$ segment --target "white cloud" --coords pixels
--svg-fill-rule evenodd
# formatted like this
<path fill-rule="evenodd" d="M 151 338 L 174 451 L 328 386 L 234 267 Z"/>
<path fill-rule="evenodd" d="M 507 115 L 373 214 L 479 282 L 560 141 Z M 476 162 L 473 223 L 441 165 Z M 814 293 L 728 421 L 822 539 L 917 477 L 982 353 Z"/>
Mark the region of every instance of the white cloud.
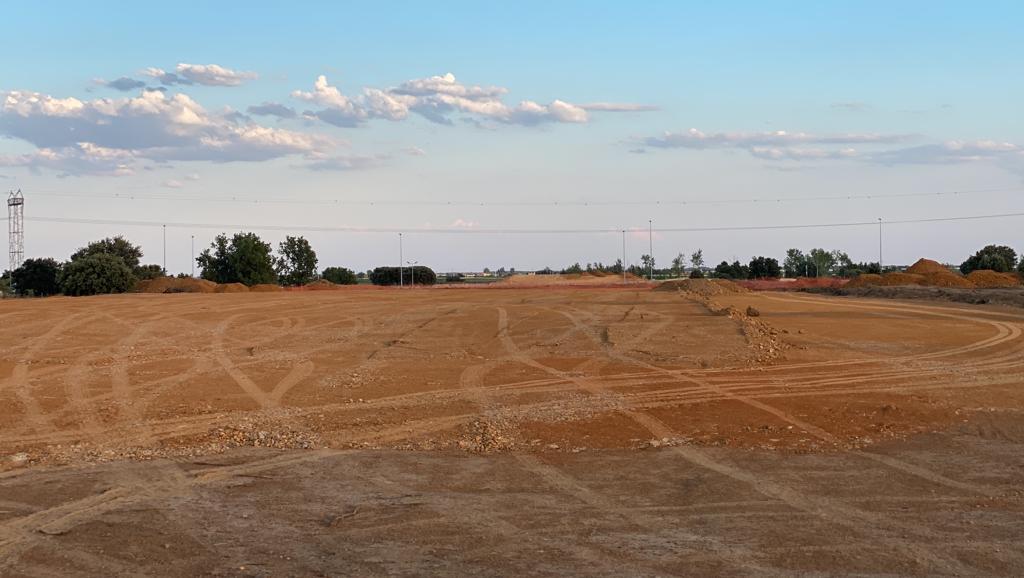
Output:
<path fill-rule="evenodd" d="M 898 164 L 942 164 L 975 162 L 993 160 L 1012 162 L 1024 160 L 1024 148 L 1013 143 L 990 140 L 976 140 L 972 141 L 952 140 L 937 144 L 930 144 L 880 152 L 872 156 L 870 160 L 883 164 L 893 165 Z"/>
<path fill-rule="evenodd" d="M 684 132 L 665 132 L 660 136 L 640 139 L 640 144 L 647 147 L 667 149 L 680 148 L 700 150 L 717 149 L 736 149 L 745 150 L 756 157 L 769 160 L 813 160 L 854 158 L 862 154 L 854 147 L 861 146 L 875 147 L 882 145 L 903 142 L 914 137 L 909 135 L 893 134 L 855 133 L 827 135 L 782 131 L 750 133 L 707 133 L 694 128 Z"/>
<path fill-rule="evenodd" d="M 101 79 L 94 79 L 94 84 L 124 92 L 129 92 L 144 88 L 147 84 L 142 81 L 127 77 L 121 77 L 114 80 L 108 81 Z"/>
<path fill-rule="evenodd" d="M 168 86 L 175 85 L 190 85 L 195 84 L 207 86 L 238 86 L 249 80 L 258 78 L 257 74 L 253 72 L 236 71 L 216 64 L 202 65 L 198 64 L 178 63 L 173 73 L 159 68 L 150 67 L 143 70 L 142 74 L 152 77 L 161 83 Z"/>
<path fill-rule="evenodd" d="M 658 106 L 631 103 L 596 102 L 578 105 L 584 110 L 598 112 L 647 112 L 660 110 Z"/>
<path fill-rule="evenodd" d="M 168 179 L 162 183 L 162 186 L 166 188 L 179 189 L 185 186 L 182 181 L 175 179 Z"/>
<path fill-rule="evenodd" d="M 24 159 L 22 165 L 34 167 L 55 167 L 61 164 L 70 173 L 110 172 L 109 150 L 119 155 L 118 161 L 130 167 L 132 159 L 171 160 L 202 160 L 223 162 L 271 159 L 291 155 L 303 155 L 327 150 L 335 144 L 324 136 L 265 127 L 247 121 L 231 110 L 212 114 L 185 94 L 167 95 L 158 91 L 146 91 L 133 98 L 82 101 L 75 98 L 58 98 L 34 92 L 13 91 L 0 94 L 0 134 L 29 142 L 40 149 L 30 162 Z"/>
<path fill-rule="evenodd" d="M 386 155 L 324 155 L 322 156 L 313 156 L 313 161 L 301 166 L 314 171 L 349 171 L 373 168 L 382 165 L 389 157 Z"/>
<path fill-rule="evenodd" d="M 342 127 L 354 127 L 376 118 L 398 121 L 408 118 L 410 111 L 439 124 L 452 124 L 452 115 L 464 114 L 474 121 L 506 124 L 535 125 L 545 123 L 584 123 L 590 120 L 589 111 L 614 112 L 654 110 L 654 107 L 634 104 L 602 103 L 578 105 L 557 99 L 546 105 L 527 99 L 512 107 L 501 100 L 509 91 L 503 87 L 466 85 L 457 81 L 452 73 L 407 81 L 388 89 L 364 88 L 359 95 L 349 96 L 330 84 L 323 74 L 317 78 L 312 91 L 293 90 L 292 97 L 318 106 L 321 110 L 307 111 L 306 117 Z"/>
<path fill-rule="evenodd" d="M 7 156 L 0 156 L 0 166 L 15 167 L 23 167 L 35 172 L 45 169 L 57 172 L 59 176 L 83 175 L 104 176 L 126 176 L 134 174 L 133 163 L 136 158 L 132 152 L 101 147 L 88 143 L 77 143 L 56 149 L 42 148 L 27 154 Z"/>

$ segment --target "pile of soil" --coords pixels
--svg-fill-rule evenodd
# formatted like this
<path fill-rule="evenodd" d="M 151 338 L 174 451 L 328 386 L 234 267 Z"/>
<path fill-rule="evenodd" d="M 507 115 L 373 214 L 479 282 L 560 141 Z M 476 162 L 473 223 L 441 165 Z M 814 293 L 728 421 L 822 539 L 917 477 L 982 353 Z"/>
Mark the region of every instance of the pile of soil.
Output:
<path fill-rule="evenodd" d="M 238 293 L 249 292 L 249 288 L 245 285 L 241 283 L 230 283 L 226 284 L 220 284 L 216 286 L 215 293 Z"/>
<path fill-rule="evenodd" d="M 731 281 L 722 279 L 680 279 L 662 282 L 653 289 L 655 291 L 679 291 L 687 293 L 693 293 L 703 297 L 708 297 L 726 294 L 743 293 L 749 292 L 747 289 Z"/>
<path fill-rule="evenodd" d="M 141 281 L 136 284 L 135 291 L 142 293 L 214 293 L 217 289 L 217 284 L 208 280 L 189 278 L 160 277 Z"/>
<path fill-rule="evenodd" d="M 339 288 L 339 285 L 324 279 L 320 279 L 301 287 L 305 290 L 311 290 L 315 291 L 322 290 L 334 290 Z"/>
<path fill-rule="evenodd" d="M 622 284 L 622 274 L 600 274 L 593 272 L 576 274 L 552 274 L 512 275 L 498 282 L 502 286 L 542 287 L 551 286 L 605 286 Z M 626 283 L 646 284 L 647 280 L 627 272 Z"/>
<path fill-rule="evenodd" d="M 1021 280 L 1017 275 L 1010 273 L 1001 273 L 990 270 L 976 270 L 968 274 L 966 278 L 976 287 L 983 288 L 1017 287 L 1021 285 Z"/>
<path fill-rule="evenodd" d="M 926 275 L 936 273 L 951 273 L 949 268 L 936 261 L 928 259 L 921 258 L 906 270 L 907 273 L 921 275 Z"/>
<path fill-rule="evenodd" d="M 257 284 L 250 287 L 249 290 L 252 292 L 279 292 L 284 290 L 280 285 L 272 284 Z"/>
<path fill-rule="evenodd" d="M 925 280 L 924 285 L 936 287 L 951 287 L 970 288 L 975 286 L 972 282 L 961 275 L 950 271 L 944 268 L 943 270 L 923 274 Z"/>

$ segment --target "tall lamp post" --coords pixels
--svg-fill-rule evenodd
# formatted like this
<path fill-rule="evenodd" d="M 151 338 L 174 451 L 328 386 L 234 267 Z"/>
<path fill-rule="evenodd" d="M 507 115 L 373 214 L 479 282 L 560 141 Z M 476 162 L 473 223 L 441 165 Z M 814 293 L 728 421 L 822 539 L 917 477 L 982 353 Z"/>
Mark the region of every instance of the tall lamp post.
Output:
<path fill-rule="evenodd" d="M 414 288 L 415 286 L 415 266 L 419 261 L 411 260 L 405 263 L 410 265 L 411 275 L 411 287 Z"/>
<path fill-rule="evenodd" d="M 403 245 L 402 241 L 403 235 L 400 231 L 398 234 L 399 238 L 400 260 L 399 258 L 400 268 L 400 288 L 404 287 L 404 279 L 403 256 Z"/>
<path fill-rule="evenodd" d="M 882 249 L 882 226 L 883 220 L 879 216 L 878 220 L 879 228 L 879 273 L 881 273 L 883 268 Z"/>
<path fill-rule="evenodd" d="M 653 281 L 653 267 L 654 263 L 653 252 L 653 220 L 649 219 L 649 281 Z"/>
<path fill-rule="evenodd" d="M 621 263 L 622 271 L 622 278 L 624 285 L 626 282 L 626 232 L 624 228 L 622 231 L 622 259 Z"/>

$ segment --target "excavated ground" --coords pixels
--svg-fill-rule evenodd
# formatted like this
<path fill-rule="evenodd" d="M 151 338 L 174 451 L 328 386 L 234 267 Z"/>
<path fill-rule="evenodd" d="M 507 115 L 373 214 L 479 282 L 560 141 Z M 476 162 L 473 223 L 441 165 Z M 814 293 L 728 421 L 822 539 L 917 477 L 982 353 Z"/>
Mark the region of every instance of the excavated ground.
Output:
<path fill-rule="evenodd" d="M 142 295 L 0 301 L 0 559 L 0 575 L 199 574 L 289 575 L 466 573 L 483 574 L 791 574 L 796 572 L 1019 575 L 1024 568 L 1019 542 L 1024 535 L 1024 315 L 1011 308 L 781 294 L 552 287 L 544 288 Z"/>

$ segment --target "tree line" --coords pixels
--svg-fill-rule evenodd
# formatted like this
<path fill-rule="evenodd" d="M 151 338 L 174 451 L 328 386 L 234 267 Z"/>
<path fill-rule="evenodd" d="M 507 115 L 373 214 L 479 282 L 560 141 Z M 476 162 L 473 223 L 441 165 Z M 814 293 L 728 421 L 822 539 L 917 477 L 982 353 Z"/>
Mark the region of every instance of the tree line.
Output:
<path fill-rule="evenodd" d="M 219 234 L 196 259 L 200 278 L 219 283 L 241 283 L 249 286 L 258 284 L 305 285 L 321 279 L 340 285 L 356 285 L 361 277 L 380 285 L 400 284 L 434 285 L 437 277 L 429 267 L 421 266 L 404 270 L 404 279 L 398 272 L 398 267 L 380 267 L 368 273 L 357 273 L 345 267 L 331 266 L 318 272 L 318 257 L 306 238 L 288 236 L 279 244 L 275 253 L 272 246 L 253 232 L 240 232 L 232 235 Z M 59 294 L 76 296 L 129 292 L 139 281 L 167 276 L 162 266 L 154 264 L 142 264 L 143 250 L 121 235 L 92 242 L 74 252 L 67 261 L 61 262 L 52 258 L 29 258 L 13 271 L 5 271 L 0 278 L 0 294 L 15 294 L 21 296 L 47 296 Z"/>

